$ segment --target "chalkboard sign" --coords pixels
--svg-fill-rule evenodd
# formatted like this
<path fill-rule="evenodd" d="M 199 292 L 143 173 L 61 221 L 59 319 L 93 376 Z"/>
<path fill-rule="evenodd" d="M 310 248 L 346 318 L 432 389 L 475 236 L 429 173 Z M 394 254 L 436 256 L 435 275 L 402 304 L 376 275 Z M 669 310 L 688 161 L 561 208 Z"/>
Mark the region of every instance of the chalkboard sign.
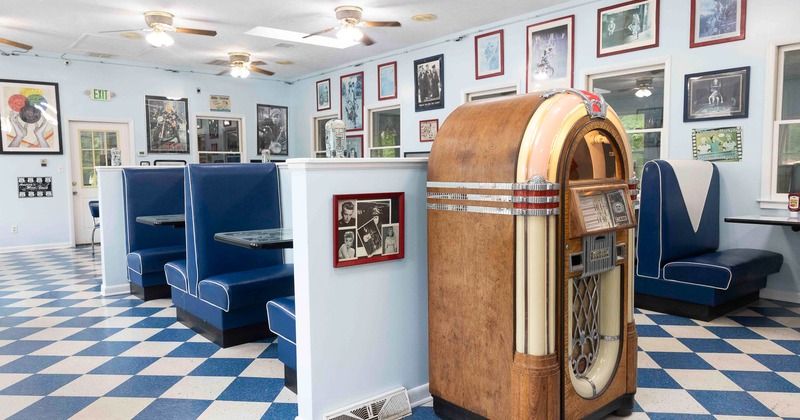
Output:
<path fill-rule="evenodd" d="M 18 194 L 19 198 L 26 198 L 49 197 L 53 197 L 52 188 L 52 177 L 18 177 Z"/>

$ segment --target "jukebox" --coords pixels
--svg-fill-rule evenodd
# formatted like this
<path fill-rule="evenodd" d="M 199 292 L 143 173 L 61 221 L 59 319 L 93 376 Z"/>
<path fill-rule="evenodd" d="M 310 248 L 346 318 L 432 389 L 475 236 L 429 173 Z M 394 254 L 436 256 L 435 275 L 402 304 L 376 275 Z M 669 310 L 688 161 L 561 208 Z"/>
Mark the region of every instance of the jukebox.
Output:
<path fill-rule="evenodd" d="M 638 194 L 630 147 L 619 118 L 598 95 L 567 89 L 463 104 L 450 115 L 438 133 L 429 161 L 427 190 L 429 273 L 429 374 L 435 412 L 442 417 L 508 419 L 598 418 L 608 414 L 627 415 L 632 411 L 636 384 L 637 336 L 633 319 L 634 205 Z"/>

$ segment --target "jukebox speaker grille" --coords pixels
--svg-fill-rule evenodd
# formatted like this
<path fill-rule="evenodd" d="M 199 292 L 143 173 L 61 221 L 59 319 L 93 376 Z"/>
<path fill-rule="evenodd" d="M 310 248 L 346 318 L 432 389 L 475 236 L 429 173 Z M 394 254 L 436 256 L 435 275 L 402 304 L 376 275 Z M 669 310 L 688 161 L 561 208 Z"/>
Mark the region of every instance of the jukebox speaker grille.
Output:
<path fill-rule="evenodd" d="M 600 337 L 599 332 L 600 321 L 599 317 L 600 295 L 600 275 L 573 278 L 572 326 L 569 363 L 576 378 L 585 378 L 596 360 Z"/>

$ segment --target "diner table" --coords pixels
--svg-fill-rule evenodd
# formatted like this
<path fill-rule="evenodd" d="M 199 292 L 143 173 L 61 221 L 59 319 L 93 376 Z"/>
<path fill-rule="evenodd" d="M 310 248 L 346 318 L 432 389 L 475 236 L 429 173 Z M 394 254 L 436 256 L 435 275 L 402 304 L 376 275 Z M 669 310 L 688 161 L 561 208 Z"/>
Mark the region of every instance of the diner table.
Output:
<path fill-rule="evenodd" d="M 291 228 L 274 228 L 272 229 L 263 229 L 215 233 L 214 239 L 221 242 L 237 246 L 253 249 L 287 249 L 293 247 L 293 236 Z"/>
<path fill-rule="evenodd" d="M 156 215 L 146 216 L 140 216 L 136 217 L 136 222 L 152 226 L 171 226 L 175 228 L 180 228 L 185 227 L 185 214 L 181 213 L 181 214 Z"/>
<path fill-rule="evenodd" d="M 778 216 L 750 215 L 745 216 L 725 217 L 723 221 L 730 223 L 758 224 L 763 225 L 788 226 L 795 232 L 800 231 L 800 217 Z"/>

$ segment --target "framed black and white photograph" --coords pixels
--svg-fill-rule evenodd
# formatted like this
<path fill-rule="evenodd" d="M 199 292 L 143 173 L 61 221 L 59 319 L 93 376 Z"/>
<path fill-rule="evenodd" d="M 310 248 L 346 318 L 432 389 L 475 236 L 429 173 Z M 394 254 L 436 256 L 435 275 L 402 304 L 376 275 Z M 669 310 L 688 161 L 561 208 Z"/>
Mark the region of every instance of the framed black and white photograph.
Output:
<path fill-rule="evenodd" d="M 598 10 L 597 25 L 597 57 L 601 57 L 649 48 L 657 47 L 659 43 L 659 0 L 634 0 L 603 8 Z"/>
<path fill-rule="evenodd" d="M 712 120 L 736 118 L 746 118 L 748 114 L 749 90 L 749 80 L 750 66 L 692 74 L 686 74 L 685 79 L 684 122 L 702 120 Z"/>
<path fill-rule="evenodd" d="M 0 80 L 0 134 L 3 138 L 0 142 L 0 153 L 17 154 L 63 154 L 60 115 L 60 108 L 57 83 L 13 80 Z"/>
<path fill-rule="evenodd" d="M 527 26 L 527 69 L 526 88 L 527 92 L 556 88 L 571 88 L 573 84 L 573 67 L 574 55 L 573 50 L 574 28 L 574 15 L 573 15 Z"/>
<path fill-rule="evenodd" d="M 155 96 L 146 96 L 147 138 L 147 153 L 190 153 L 188 130 L 188 98 L 179 99 Z"/>
<path fill-rule="evenodd" d="M 334 267 L 343 267 L 368 263 L 404 258 L 404 193 L 400 192 L 333 195 L 334 222 L 333 237 L 334 259 Z"/>
<path fill-rule="evenodd" d="M 377 65 L 378 73 L 378 99 L 381 100 L 393 99 L 397 98 L 397 61 Z"/>
<path fill-rule="evenodd" d="M 327 110 L 331 108 L 330 93 L 330 79 L 324 79 L 326 80 L 316 81 L 316 96 L 317 104 L 316 108 L 318 112 L 319 111 Z"/>
<path fill-rule="evenodd" d="M 746 15 L 746 0 L 691 0 L 691 9 L 690 47 L 693 48 L 745 39 Z"/>
<path fill-rule="evenodd" d="M 265 149 L 269 150 L 272 155 L 289 155 L 288 142 L 288 129 L 287 125 L 288 117 L 288 107 L 281 106 L 257 104 L 257 151 L 260 152 Z"/>
<path fill-rule="evenodd" d="M 425 58 L 414 61 L 415 79 L 415 112 L 444 108 L 444 59 L 443 53 L 435 56 Z"/>
<path fill-rule="evenodd" d="M 18 177 L 18 198 L 48 198 L 53 197 L 52 184 L 52 177 Z"/>
<path fill-rule="evenodd" d="M 721 162 L 739 162 L 742 158 L 742 144 L 741 127 L 722 127 L 724 128 L 701 129 L 692 129 L 692 152 L 694 160 L 699 160 Z"/>
<path fill-rule="evenodd" d="M 363 148 L 364 136 L 360 134 L 358 135 L 350 135 L 346 136 L 346 149 L 344 153 L 345 157 L 354 158 L 359 158 L 363 157 Z"/>
<path fill-rule="evenodd" d="M 358 131 L 363 129 L 363 105 L 364 103 L 363 92 L 364 72 L 355 73 L 346 75 L 340 77 L 341 90 L 340 113 L 342 119 L 345 123 L 346 131 Z"/>
<path fill-rule="evenodd" d="M 491 77 L 499 76 L 504 74 L 504 32 L 502 29 L 484 34 L 475 36 L 475 75 L 476 79 L 481 79 Z"/>

